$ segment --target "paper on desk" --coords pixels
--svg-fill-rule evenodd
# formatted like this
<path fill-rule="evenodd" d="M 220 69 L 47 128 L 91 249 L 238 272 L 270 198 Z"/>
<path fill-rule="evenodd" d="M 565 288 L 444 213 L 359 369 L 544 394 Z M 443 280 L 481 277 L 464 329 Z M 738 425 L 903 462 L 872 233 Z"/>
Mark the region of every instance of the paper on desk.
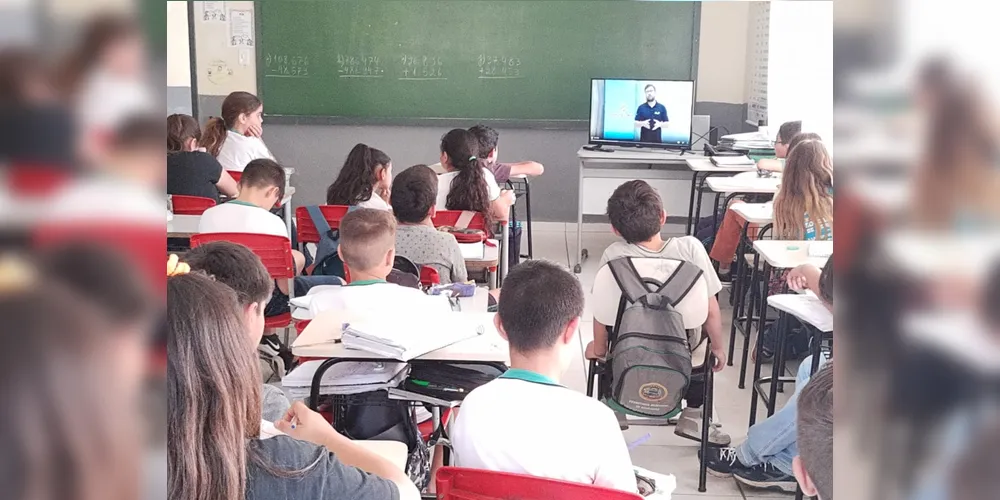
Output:
<path fill-rule="evenodd" d="M 321 385 L 355 385 L 385 383 L 391 380 L 399 373 L 408 367 L 407 363 L 389 361 L 383 362 L 343 362 L 335 364 L 323 374 Z M 313 360 L 301 364 L 286 375 L 282 381 L 283 387 L 310 387 L 315 374 L 322 361 L 318 360 Z"/>
<path fill-rule="evenodd" d="M 484 260 L 485 246 L 481 241 L 477 243 L 459 243 L 459 245 L 463 259 L 470 260 Z"/>
<path fill-rule="evenodd" d="M 343 341 L 346 348 L 358 349 L 405 361 L 469 338 L 495 331 L 492 314 L 484 313 L 452 312 L 448 313 L 429 313 L 423 316 L 401 315 L 370 317 L 363 320 L 349 323 L 344 330 Z"/>
<path fill-rule="evenodd" d="M 715 156 L 711 157 L 711 161 L 718 166 L 730 166 L 753 165 L 756 163 L 746 155 L 742 155 L 740 156 Z"/>

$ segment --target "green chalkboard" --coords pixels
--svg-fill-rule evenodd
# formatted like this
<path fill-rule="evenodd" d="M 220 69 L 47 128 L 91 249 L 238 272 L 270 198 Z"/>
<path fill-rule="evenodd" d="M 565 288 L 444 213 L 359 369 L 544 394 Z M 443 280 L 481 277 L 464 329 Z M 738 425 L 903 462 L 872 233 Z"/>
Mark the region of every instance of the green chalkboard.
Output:
<path fill-rule="evenodd" d="M 455 118 L 516 120 L 586 120 L 589 115 L 590 78 L 597 77 L 692 80 L 696 69 L 699 8 L 696 2 L 575 1 L 287 1 L 270 0 L 257 3 L 259 92 L 268 115 L 393 119 Z"/>

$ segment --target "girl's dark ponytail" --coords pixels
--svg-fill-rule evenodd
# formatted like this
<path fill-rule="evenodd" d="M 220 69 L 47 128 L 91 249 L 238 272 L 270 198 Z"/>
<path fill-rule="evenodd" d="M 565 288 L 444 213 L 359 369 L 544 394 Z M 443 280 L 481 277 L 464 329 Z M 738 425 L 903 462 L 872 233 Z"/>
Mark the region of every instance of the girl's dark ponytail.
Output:
<path fill-rule="evenodd" d="M 214 157 L 218 157 L 227 136 L 228 130 L 223 119 L 219 117 L 211 117 L 206 124 L 203 134 L 202 146 Z"/>
<path fill-rule="evenodd" d="M 352 148 L 334 182 L 327 189 L 327 204 L 334 205 L 355 205 L 368 200 L 373 196 L 373 188 L 378 179 L 378 174 L 380 167 L 386 167 L 391 163 L 391 159 L 382 151 L 360 143 Z"/>
<path fill-rule="evenodd" d="M 491 221 L 491 202 L 487 183 L 483 173 L 485 162 L 477 157 L 478 142 L 474 135 L 463 129 L 453 129 L 442 138 L 441 149 L 446 154 L 451 165 L 458 173 L 452 181 L 449 193 L 446 199 L 446 209 L 451 210 L 468 210 L 482 213 Z"/>

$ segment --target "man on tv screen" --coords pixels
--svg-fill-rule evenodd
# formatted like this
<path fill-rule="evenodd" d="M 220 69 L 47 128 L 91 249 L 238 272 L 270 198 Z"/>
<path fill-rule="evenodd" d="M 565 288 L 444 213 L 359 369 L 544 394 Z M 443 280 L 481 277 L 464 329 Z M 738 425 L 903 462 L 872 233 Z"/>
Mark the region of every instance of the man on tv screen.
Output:
<path fill-rule="evenodd" d="M 636 124 L 640 129 L 640 142 L 649 143 L 662 143 L 662 127 L 669 121 L 666 109 L 664 105 L 656 101 L 656 90 L 655 86 L 651 84 L 647 84 L 644 88 L 646 102 L 639 105 L 635 117 Z"/>

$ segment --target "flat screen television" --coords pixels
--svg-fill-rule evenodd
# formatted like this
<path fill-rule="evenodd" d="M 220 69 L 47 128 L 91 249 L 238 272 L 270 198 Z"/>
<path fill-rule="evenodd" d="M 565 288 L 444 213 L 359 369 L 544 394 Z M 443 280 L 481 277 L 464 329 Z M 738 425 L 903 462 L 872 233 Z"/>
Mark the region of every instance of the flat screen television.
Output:
<path fill-rule="evenodd" d="M 694 92 L 694 81 L 625 79 L 592 79 L 589 131 L 589 144 L 660 148 L 686 150 L 691 148 L 692 123 Z"/>

